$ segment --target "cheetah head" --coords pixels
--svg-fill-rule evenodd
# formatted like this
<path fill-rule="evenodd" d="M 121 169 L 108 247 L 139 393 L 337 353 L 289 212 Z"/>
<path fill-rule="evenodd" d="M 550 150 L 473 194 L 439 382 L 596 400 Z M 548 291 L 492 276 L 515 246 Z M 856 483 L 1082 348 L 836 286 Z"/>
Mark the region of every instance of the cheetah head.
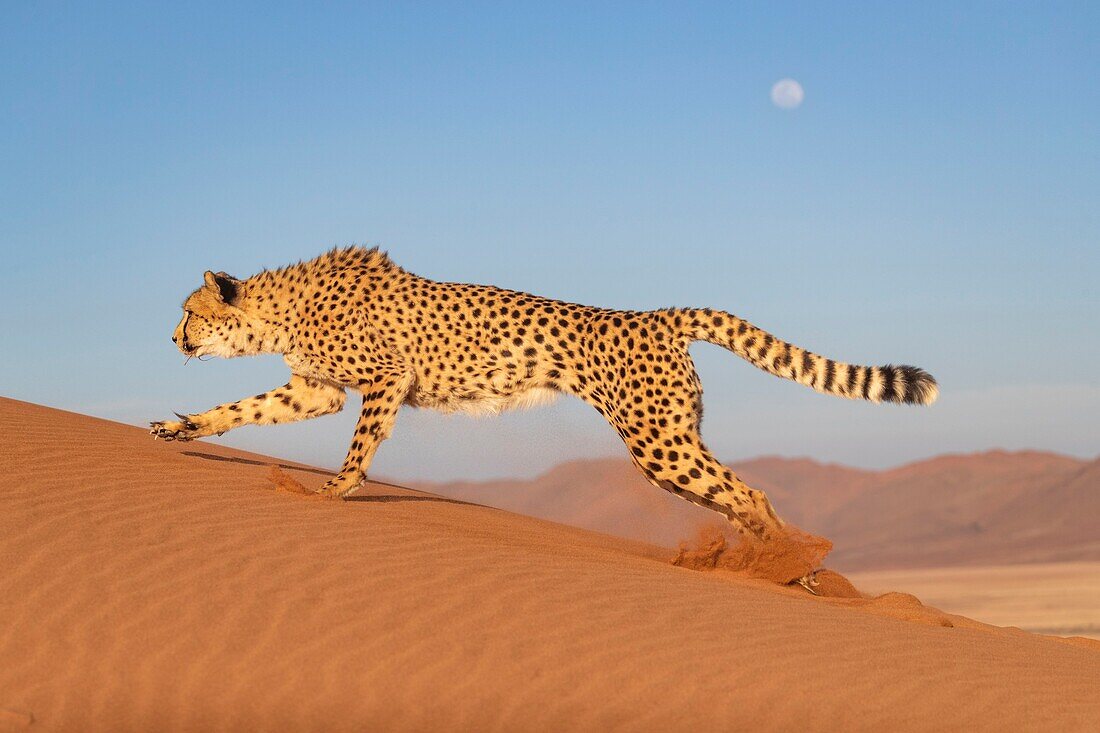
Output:
<path fill-rule="evenodd" d="M 264 340 L 261 326 L 241 308 L 242 282 L 223 272 L 215 273 L 208 271 L 204 274 L 204 285 L 188 296 L 183 305 L 183 315 L 171 338 L 181 352 L 189 356 L 211 356 L 231 357 L 259 353 Z"/>

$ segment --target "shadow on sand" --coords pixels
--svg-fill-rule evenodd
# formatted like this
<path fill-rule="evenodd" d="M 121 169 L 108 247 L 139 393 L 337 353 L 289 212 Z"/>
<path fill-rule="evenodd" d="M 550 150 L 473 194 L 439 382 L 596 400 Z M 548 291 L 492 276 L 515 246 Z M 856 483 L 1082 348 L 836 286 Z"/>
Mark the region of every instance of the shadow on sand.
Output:
<path fill-rule="evenodd" d="M 335 475 L 335 472 L 312 468 L 296 466 L 280 463 L 273 463 L 237 457 L 229 457 L 195 451 L 181 451 L 183 455 L 209 460 L 225 462 L 231 462 L 250 465 L 263 466 L 275 466 L 281 469 L 291 470 L 310 473 L 327 476 Z"/>
<path fill-rule="evenodd" d="M 379 503 L 414 502 L 433 502 L 489 508 L 477 503 L 432 495 L 424 494 L 422 495 L 356 495 L 345 497 L 343 501 L 356 502 Z M 182 455 L 209 460 L 259 466 L 271 466 L 281 469 L 297 471 L 327 476 L 334 476 L 335 472 L 314 468 L 295 466 L 282 463 L 274 463 L 238 457 L 230 457 L 196 451 L 182 451 Z M 375 480 L 371 480 L 370 484 L 409 491 L 416 490 L 385 482 Z"/>
<path fill-rule="evenodd" d="M 405 502 L 437 502 L 450 504 L 483 507 L 485 506 L 476 503 L 443 497 L 424 495 L 425 496 L 409 495 L 352 495 L 344 498 L 344 501 L 353 502 L 367 502 L 382 503 Z"/>

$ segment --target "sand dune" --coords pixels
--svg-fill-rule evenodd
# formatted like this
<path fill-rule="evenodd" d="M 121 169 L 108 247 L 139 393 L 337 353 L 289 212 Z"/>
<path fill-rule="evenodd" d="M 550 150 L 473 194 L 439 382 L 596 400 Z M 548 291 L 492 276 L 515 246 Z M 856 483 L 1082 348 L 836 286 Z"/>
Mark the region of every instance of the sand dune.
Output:
<path fill-rule="evenodd" d="M 1100 562 L 1066 562 L 1062 563 L 918 569 L 859 573 L 850 577 L 865 591 L 876 592 L 900 588 L 917 595 L 928 604 L 995 624 L 1017 626 L 1036 633 L 1084 636 L 1100 640 Z"/>
<path fill-rule="evenodd" d="M 317 501 L 273 488 L 269 459 L 204 443 L 155 443 L 139 429 L 9 400 L 0 404 L 0 730 L 130 731 L 261 730 L 624 730 L 1094 730 L 1100 718 L 1100 651 L 1019 632 L 991 629 L 925 608 L 906 596 L 826 600 L 722 571 L 698 572 L 670 565 L 667 550 L 379 483 L 354 502 Z M 309 488 L 324 482 L 324 472 L 284 462 L 282 472 Z"/>
<path fill-rule="evenodd" d="M 1089 462 L 1050 453 L 993 451 L 974 455 L 944 456 L 884 471 L 868 471 L 798 459 L 766 457 L 731 464 L 748 483 L 766 491 L 782 517 L 804 529 L 831 538 L 836 545 L 830 562 L 846 571 L 897 568 L 1100 560 L 1100 459 Z M 624 458 L 568 462 L 532 480 L 417 484 L 418 488 L 611 534 L 671 546 L 715 521 L 715 514 L 652 488 Z"/>

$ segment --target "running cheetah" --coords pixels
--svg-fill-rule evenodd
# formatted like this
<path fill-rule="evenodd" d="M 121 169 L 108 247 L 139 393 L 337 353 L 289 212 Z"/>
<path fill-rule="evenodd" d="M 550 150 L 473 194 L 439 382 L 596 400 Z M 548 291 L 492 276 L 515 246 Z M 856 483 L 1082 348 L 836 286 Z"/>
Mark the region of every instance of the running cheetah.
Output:
<path fill-rule="evenodd" d="M 913 366 L 858 366 L 834 361 L 789 344 L 729 313 L 709 309 L 675 308 L 644 312 L 618 311 L 572 304 L 490 286 L 435 282 L 404 271 L 380 250 L 353 247 L 331 251 L 315 259 L 240 280 L 223 273 L 205 272 L 205 284 L 187 298 L 172 340 L 185 355 L 231 357 L 269 353 L 282 354 L 292 373 L 287 384 L 268 392 L 169 421 L 151 423 L 153 436 L 167 440 L 188 440 L 222 433 L 242 425 L 292 422 L 341 411 L 347 387 L 362 393 L 362 408 L 351 446 L 340 472 L 319 491 L 327 497 L 345 497 L 358 489 L 380 443 L 390 435 L 401 404 L 483 414 L 544 403 L 563 393 L 574 395 L 594 407 L 622 437 L 636 466 L 653 485 L 725 515 L 739 530 L 763 539 L 783 526 L 764 493 L 748 486 L 711 455 L 699 437 L 702 389 L 687 347 L 698 339 L 723 346 L 763 370 L 831 395 L 877 401 L 930 405 L 937 397 L 937 383 L 927 372 Z"/>

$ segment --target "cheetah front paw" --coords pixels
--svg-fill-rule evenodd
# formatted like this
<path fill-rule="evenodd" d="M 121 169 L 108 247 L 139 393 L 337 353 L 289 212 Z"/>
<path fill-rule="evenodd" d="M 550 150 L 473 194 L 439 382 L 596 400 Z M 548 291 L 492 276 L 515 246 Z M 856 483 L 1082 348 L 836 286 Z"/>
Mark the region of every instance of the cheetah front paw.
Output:
<path fill-rule="evenodd" d="M 331 499 L 342 499 L 352 494 L 360 487 L 361 481 L 354 479 L 338 475 L 324 484 L 316 493 L 320 496 Z"/>
<path fill-rule="evenodd" d="M 200 437 L 198 425 L 186 416 L 175 413 L 180 421 L 156 421 L 150 423 L 150 434 L 156 439 L 162 439 L 169 442 L 174 440 L 187 441 Z"/>

